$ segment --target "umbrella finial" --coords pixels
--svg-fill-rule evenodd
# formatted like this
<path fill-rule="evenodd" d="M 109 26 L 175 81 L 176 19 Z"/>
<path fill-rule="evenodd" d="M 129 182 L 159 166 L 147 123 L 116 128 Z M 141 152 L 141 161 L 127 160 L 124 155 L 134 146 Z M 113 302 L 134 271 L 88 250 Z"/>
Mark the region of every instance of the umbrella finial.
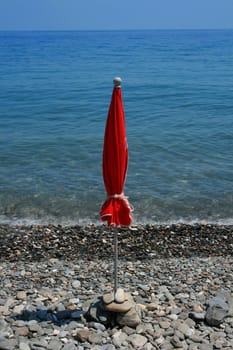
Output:
<path fill-rule="evenodd" d="M 114 85 L 114 87 L 116 87 L 120 88 L 121 87 L 122 79 L 119 77 L 115 77 L 113 81 Z"/>

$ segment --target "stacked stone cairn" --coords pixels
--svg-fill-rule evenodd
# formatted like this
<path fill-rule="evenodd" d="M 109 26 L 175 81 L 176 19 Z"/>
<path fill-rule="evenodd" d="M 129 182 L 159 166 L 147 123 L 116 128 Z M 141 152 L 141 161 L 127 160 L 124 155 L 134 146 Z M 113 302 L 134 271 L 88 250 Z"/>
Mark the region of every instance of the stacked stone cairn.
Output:
<path fill-rule="evenodd" d="M 116 292 L 107 292 L 102 296 L 97 298 L 95 302 L 91 304 L 85 316 L 86 319 L 94 321 L 99 322 L 107 326 L 113 326 L 117 325 L 122 326 L 127 326 L 135 328 L 141 323 L 141 316 L 144 306 L 140 304 L 136 304 L 133 299 L 129 292 L 125 292 L 123 288 L 118 288 Z"/>

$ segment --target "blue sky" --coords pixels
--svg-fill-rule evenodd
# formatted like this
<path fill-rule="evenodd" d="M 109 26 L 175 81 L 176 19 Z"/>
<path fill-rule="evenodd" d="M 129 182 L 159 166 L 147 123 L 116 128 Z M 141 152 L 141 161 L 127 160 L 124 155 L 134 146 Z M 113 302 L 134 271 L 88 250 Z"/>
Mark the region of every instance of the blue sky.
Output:
<path fill-rule="evenodd" d="M 233 0 L 114 0 L 11 0 L 0 0 L 0 30 L 100 30 L 123 29 L 205 29 L 233 28 Z"/>

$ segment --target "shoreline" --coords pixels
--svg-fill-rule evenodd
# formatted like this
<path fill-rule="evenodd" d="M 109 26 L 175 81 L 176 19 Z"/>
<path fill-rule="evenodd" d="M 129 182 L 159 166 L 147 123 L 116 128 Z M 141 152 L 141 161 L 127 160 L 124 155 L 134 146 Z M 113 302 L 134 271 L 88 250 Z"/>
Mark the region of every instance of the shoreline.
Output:
<path fill-rule="evenodd" d="M 0 348 L 7 350 L 33 350 L 37 349 L 64 350 L 84 350 L 88 349 L 103 350 L 130 350 L 137 349 L 154 350 L 158 349 L 165 350 L 179 349 L 188 350 L 209 350 L 218 349 L 229 350 L 233 348 L 233 275 L 232 271 L 233 259 L 233 226 L 217 225 L 185 225 L 141 225 L 119 230 L 119 264 L 118 275 L 119 285 L 131 294 L 135 302 L 144 307 L 140 323 L 135 329 L 127 326 L 108 328 L 97 321 L 85 322 L 80 317 L 80 313 L 86 312 L 91 304 L 108 290 L 113 288 L 113 234 L 110 234 L 108 227 L 95 225 L 66 227 L 49 225 L 43 226 L 18 226 L 0 225 Z M 217 295 L 230 297 L 229 312 L 219 326 L 210 326 L 203 321 L 196 321 L 191 318 L 190 313 L 205 313 L 209 301 Z"/>
<path fill-rule="evenodd" d="M 82 259 L 92 260 L 101 259 L 111 259 L 113 251 L 113 234 L 110 228 L 104 225 L 69 226 L 53 225 L 33 225 L 27 226 L 19 225 L 13 226 L 6 224 L 0 225 L 0 261 L 19 261 L 17 260 L 40 261 L 45 259 L 58 258 L 63 260 Z M 137 225 L 127 228 L 117 228 L 118 232 L 118 243 L 119 257 L 128 260 L 140 260 L 176 257 L 188 257 L 200 256 L 200 257 L 233 255 L 233 225 L 196 224 L 192 225 L 182 224 L 174 224 L 170 225 Z"/>

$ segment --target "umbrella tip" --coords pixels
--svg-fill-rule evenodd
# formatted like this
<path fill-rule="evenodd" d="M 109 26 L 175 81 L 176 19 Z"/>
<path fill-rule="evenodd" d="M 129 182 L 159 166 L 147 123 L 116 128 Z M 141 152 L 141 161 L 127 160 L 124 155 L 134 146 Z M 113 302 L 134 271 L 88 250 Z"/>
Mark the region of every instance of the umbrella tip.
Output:
<path fill-rule="evenodd" d="M 120 77 L 116 77 L 113 79 L 114 87 L 121 87 L 122 79 Z"/>

